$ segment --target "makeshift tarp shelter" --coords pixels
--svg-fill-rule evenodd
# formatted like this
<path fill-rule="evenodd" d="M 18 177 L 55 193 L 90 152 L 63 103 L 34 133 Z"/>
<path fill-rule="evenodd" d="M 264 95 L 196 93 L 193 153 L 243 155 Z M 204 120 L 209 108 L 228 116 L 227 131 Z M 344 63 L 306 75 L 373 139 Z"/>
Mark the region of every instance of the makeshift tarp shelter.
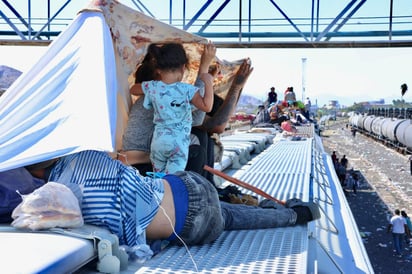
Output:
<path fill-rule="evenodd" d="M 206 40 L 151 18 L 115 1 L 92 1 L 86 8 L 79 12 L 71 24 L 51 43 L 46 52 L 33 67 L 19 77 L 0 99 L 0 171 L 6 170 L 46 160 L 89 149 L 113 152 L 121 148 L 121 137 L 127 122 L 128 111 L 132 101 L 128 88 L 133 81 L 133 74 L 137 65 L 143 58 L 149 43 L 179 42 L 183 43 L 191 61 L 190 66 L 184 80 L 193 84 L 195 79 L 203 46 Z M 242 60 L 235 62 L 222 61 L 222 74 L 215 82 L 215 91 L 223 98 Z"/>

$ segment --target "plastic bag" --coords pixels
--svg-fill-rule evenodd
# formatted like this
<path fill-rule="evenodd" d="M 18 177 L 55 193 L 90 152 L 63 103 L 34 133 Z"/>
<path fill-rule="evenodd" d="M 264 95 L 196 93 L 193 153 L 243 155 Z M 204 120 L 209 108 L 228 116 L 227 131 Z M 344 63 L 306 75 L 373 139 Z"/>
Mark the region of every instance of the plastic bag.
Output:
<path fill-rule="evenodd" d="M 84 222 L 79 204 L 77 199 L 71 190 L 63 184 L 53 182 L 49 182 L 37 189 L 33 192 L 27 195 L 22 195 L 23 201 L 13 210 L 12 215 L 13 220 L 12 226 L 19 228 L 28 228 L 32 230 L 46 229 L 55 227 L 70 228 L 82 226 Z"/>
<path fill-rule="evenodd" d="M 12 221 L 11 215 L 13 210 L 22 202 L 22 198 L 20 194 L 27 194 L 32 192 L 36 189 L 40 187 L 45 184 L 45 181 L 40 179 L 34 178 L 25 168 L 21 167 L 14 169 L 0 172 L 0 223 L 11 223 Z M 17 191 L 20 193 L 15 192 Z"/>

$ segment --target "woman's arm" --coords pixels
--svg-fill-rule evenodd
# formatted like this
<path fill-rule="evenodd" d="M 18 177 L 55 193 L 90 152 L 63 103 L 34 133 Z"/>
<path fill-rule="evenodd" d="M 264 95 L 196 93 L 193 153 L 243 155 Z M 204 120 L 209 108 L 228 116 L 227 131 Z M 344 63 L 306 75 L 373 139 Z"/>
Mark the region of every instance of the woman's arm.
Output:
<path fill-rule="evenodd" d="M 214 115 L 210 116 L 206 115 L 205 119 L 202 126 L 204 129 L 210 133 L 220 133 L 224 132 L 226 125 L 234 111 L 242 90 L 248 78 L 254 69 L 251 66 L 249 58 L 248 60 L 244 60 L 236 74 L 231 86 L 223 103 Z"/>
<path fill-rule="evenodd" d="M 133 85 L 130 89 L 130 93 L 133 95 L 137 96 L 144 95 L 142 88 L 141 83 L 137 83 Z"/>

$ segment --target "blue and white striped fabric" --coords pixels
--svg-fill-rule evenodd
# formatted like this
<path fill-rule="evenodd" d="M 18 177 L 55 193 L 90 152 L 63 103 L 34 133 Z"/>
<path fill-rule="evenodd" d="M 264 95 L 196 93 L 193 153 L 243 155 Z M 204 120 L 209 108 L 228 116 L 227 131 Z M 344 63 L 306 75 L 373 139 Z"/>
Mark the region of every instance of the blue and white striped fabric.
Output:
<path fill-rule="evenodd" d="M 142 176 L 134 168 L 124 165 L 119 161 L 111 159 L 109 155 L 104 152 L 96 151 L 84 151 L 63 157 L 57 162 L 50 175 L 49 181 L 62 183 L 73 189 L 73 184 L 80 186 L 82 197 L 80 197 L 83 216 L 85 223 L 106 227 L 113 233 L 119 237 L 119 243 L 131 246 L 142 244 L 146 244 L 144 231 L 154 217 L 157 212 L 164 193 L 164 187 L 161 179 L 154 179 Z"/>

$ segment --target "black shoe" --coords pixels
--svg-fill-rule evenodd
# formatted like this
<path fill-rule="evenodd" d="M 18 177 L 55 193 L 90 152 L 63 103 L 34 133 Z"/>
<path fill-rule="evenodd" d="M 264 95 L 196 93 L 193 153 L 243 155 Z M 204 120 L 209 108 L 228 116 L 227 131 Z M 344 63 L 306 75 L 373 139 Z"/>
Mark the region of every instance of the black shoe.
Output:
<path fill-rule="evenodd" d="M 226 202 L 230 203 L 231 202 L 230 195 L 234 195 L 236 196 L 240 194 L 241 194 L 241 192 L 236 186 L 230 185 L 223 189 L 219 188 L 217 188 L 218 195 L 220 200 Z"/>
<path fill-rule="evenodd" d="M 297 217 L 296 224 L 305 224 L 309 222 L 320 218 L 320 211 L 318 205 L 312 202 L 303 202 L 299 199 L 291 199 L 286 202 L 286 207 L 288 207 L 292 209 L 297 213 Z"/>
<path fill-rule="evenodd" d="M 314 219 L 312 214 L 309 208 L 304 206 L 296 206 L 291 208 L 292 209 L 296 212 L 297 215 L 296 224 L 301 225 L 301 224 L 305 224 L 313 220 Z"/>

